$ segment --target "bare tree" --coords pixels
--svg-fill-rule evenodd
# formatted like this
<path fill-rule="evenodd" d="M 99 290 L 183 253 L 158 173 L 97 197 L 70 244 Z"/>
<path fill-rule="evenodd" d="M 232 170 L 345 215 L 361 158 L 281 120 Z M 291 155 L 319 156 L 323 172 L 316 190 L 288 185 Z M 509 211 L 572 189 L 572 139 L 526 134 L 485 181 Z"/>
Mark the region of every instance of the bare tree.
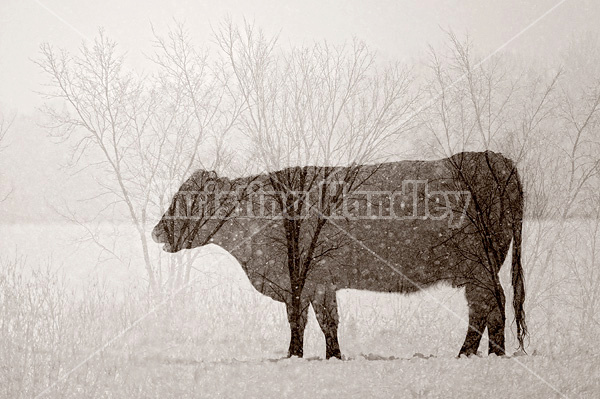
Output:
<path fill-rule="evenodd" d="M 411 111 L 417 99 L 411 91 L 411 77 L 407 70 L 398 65 L 376 67 L 374 55 L 365 44 L 357 40 L 348 45 L 338 46 L 322 43 L 307 47 L 281 48 L 276 37 L 267 37 L 262 31 L 247 23 L 240 27 L 226 20 L 215 33 L 216 41 L 228 62 L 228 67 L 234 77 L 232 84 L 244 100 L 245 108 L 240 117 L 240 129 L 250 141 L 261 171 L 270 172 L 265 184 L 278 213 L 284 216 L 281 229 L 273 229 L 270 244 L 285 253 L 290 287 L 283 287 L 291 331 L 289 354 L 301 356 L 307 306 L 304 293 L 308 276 L 316 263 L 337 253 L 343 245 L 344 234 L 331 228 L 329 216 L 338 211 L 344 196 L 360 187 L 366 179 L 360 172 L 362 165 L 379 160 L 382 147 L 392 139 L 397 140 L 412 126 Z M 328 323 L 325 304 L 314 307 L 321 326 Z M 326 336 L 328 349 L 327 356 L 340 356 L 339 349 L 329 344 L 333 337 Z"/>
<path fill-rule="evenodd" d="M 550 243 L 544 257 L 545 267 L 551 266 L 555 273 L 553 285 L 566 288 L 560 294 L 551 295 L 548 305 L 551 323 L 562 325 L 578 338 L 584 340 L 589 339 L 597 325 L 596 309 L 598 301 L 598 293 L 595 287 L 598 281 L 594 267 L 598 256 L 598 230 L 597 195 L 600 184 L 600 136 L 598 132 L 600 96 L 600 87 L 597 80 L 592 84 L 579 82 L 578 89 L 574 89 L 567 81 L 562 90 L 560 101 L 560 111 L 557 115 L 552 157 L 559 167 L 554 172 L 551 178 L 554 191 L 554 207 L 550 210 L 554 220 L 554 228 L 548 239 Z M 578 315 L 575 319 L 563 317 L 561 321 L 554 315 L 557 304 L 572 306 L 572 315 Z M 586 246 L 578 251 L 569 245 L 573 242 L 587 242 Z"/>
<path fill-rule="evenodd" d="M 174 125 L 170 118 L 162 124 L 161 131 L 171 131 L 175 151 L 171 152 L 162 162 L 158 170 L 160 177 L 154 184 L 153 193 L 158 196 L 159 209 L 164 210 L 168 207 L 169 199 L 168 194 L 198 167 L 207 172 L 213 173 L 236 169 L 245 168 L 239 162 L 235 164 L 231 147 L 232 133 L 244 103 L 239 97 L 230 91 L 229 84 L 230 77 L 217 63 L 211 64 L 208 50 L 200 50 L 192 43 L 191 36 L 182 23 L 177 22 L 164 38 L 154 31 L 156 53 L 150 58 L 159 68 L 158 81 L 159 93 L 171 99 L 168 103 L 170 108 L 161 110 L 158 115 L 178 115 L 181 120 Z M 189 282 L 193 259 L 189 259 L 183 265 L 170 269 L 176 272 L 175 279 L 172 272 L 169 280 L 177 286 Z M 202 186 L 198 186 L 199 180 L 190 190 L 207 193 L 215 189 L 204 178 Z M 223 209 L 213 209 L 212 212 L 219 212 Z M 201 221 L 205 222 L 211 218 L 208 216 Z M 181 104 L 179 109 L 172 104 Z M 176 257 L 175 262 L 181 262 L 180 258 Z M 195 229 L 201 226 L 196 222 Z"/>
<path fill-rule="evenodd" d="M 74 55 L 58 50 L 47 44 L 41 46 L 42 57 L 38 64 L 51 80 L 45 95 L 47 101 L 45 111 L 49 118 L 49 126 L 58 137 L 74 142 L 73 159 L 87 170 L 93 167 L 100 190 L 95 198 L 103 201 L 102 210 L 91 219 L 103 219 L 108 214 L 125 215 L 134 226 L 139 237 L 146 272 L 152 292 L 158 294 L 165 284 L 189 279 L 190 266 L 171 266 L 167 280 L 162 277 L 162 268 L 152 261 L 148 244 L 148 221 L 152 222 L 166 206 L 165 195 L 198 167 L 215 169 L 224 166 L 229 159 L 223 140 L 231 130 L 240 108 L 240 102 L 225 90 L 226 77 L 218 75 L 219 71 L 211 66 L 207 56 L 192 45 L 189 35 L 181 25 L 177 25 L 165 38 L 155 35 L 156 53 L 151 57 L 157 67 L 156 75 L 140 76 L 127 69 L 124 58 L 119 52 L 116 44 L 101 31 L 93 43 L 82 45 L 79 54 Z"/>
<path fill-rule="evenodd" d="M 504 326 L 505 298 L 498 274 L 504 260 L 494 238 L 496 226 L 513 225 L 513 238 L 519 243 L 513 243 L 513 279 L 515 311 L 519 346 L 523 347 L 523 340 L 527 330 L 524 320 L 523 304 L 525 295 L 524 276 L 518 272 L 520 265 L 515 265 L 515 259 L 520 259 L 521 226 L 523 218 L 522 199 L 530 184 L 536 182 L 528 176 L 529 170 L 520 171 L 524 181 L 512 180 L 512 176 L 519 176 L 517 169 L 526 164 L 531 148 L 537 141 L 541 130 L 555 108 L 555 91 L 562 71 L 556 72 L 546 79 L 529 79 L 526 73 L 511 66 L 505 59 L 494 57 L 487 60 L 477 57 L 469 40 L 462 41 L 449 31 L 448 50 L 445 54 L 431 50 L 433 77 L 428 89 L 433 103 L 423 114 L 423 125 L 433 139 L 432 147 L 436 153 L 449 156 L 468 150 L 486 150 L 485 156 L 490 160 L 488 151 L 493 150 L 506 154 L 509 158 L 505 162 L 510 172 L 506 176 L 503 168 L 488 160 L 476 175 L 488 179 L 483 190 L 471 190 L 471 201 L 476 205 L 467 212 L 469 223 L 468 235 L 478 236 L 477 244 L 482 250 L 464 253 L 465 258 L 472 257 L 474 253 L 484 254 L 476 259 L 477 264 L 487 272 L 486 290 L 494 295 Z M 455 157 L 457 161 L 452 163 L 455 173 L 454 179 L 459 187 L 476 187 L 475 181 L 470 181 L 468 170 L 473 166 Z M 510 187 L 516 183 L 520 198 L 513 198 L 508 203 L 496 202 L 490 194 L 496 192 L 511 192 Z M 503 337 L 495 344 L 504 347 Z M 547 201 L 540 192 L 539 202 Z M 482 325 L 482 330 L 473 333 L 479 336 L 486 325 Z M 488 331 L 491 339 L 494 332 Z"/>
<path fill-rule="evenodd" d="M 598 134 L 598 125 L 600 121 L 600 80 L 593 85 L 582 90 L 578 98 L 574 99 L 567 91 L 563 90 L 560 119 L 562 120 L 561 133 L 564 139 L 558 142 L 561 157 L 567 165 L 560 217 L 567 218 L 575 209 L 577 202 L 585 191 L 590 191 L 594 192 L 598 185 L 598 176 L 600 164 L 600 134 Z"/>

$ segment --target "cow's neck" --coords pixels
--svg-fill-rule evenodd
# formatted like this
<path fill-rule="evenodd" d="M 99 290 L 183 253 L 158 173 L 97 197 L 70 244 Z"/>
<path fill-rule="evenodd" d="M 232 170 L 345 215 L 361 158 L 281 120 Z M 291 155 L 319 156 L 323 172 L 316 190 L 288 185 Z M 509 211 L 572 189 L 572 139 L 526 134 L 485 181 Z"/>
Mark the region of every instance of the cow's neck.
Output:
<path fill-rule="evenodd" d="M 210 243 L 216 244 L 224 249 L 228 252 L 237 257 L 248 247 L 250 246 L 250 236 L 245 225 L 239 221 L 228 221 L 214 234 L 210 241 Z"/>

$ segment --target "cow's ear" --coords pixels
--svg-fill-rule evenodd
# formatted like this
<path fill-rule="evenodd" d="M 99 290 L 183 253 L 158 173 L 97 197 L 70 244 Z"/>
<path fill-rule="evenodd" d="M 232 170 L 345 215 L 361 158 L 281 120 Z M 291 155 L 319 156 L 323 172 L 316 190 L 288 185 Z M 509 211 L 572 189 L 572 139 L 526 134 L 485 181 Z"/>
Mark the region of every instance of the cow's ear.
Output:
<path fill-rule="evenodd" d="M 228 178 L 224 177 L 225 178 L 219 178 L 218 181 L 218 186 L 219 190 L 223 190 L 228 191 L 232 189 L 232 185 L 230 180 Z"/>
<path fill-rule="evenodd" d="M 196 181 L 196 182 L 204 180 L 205 176 L 205 175 L 207 172 L 202 169 L 197 169 L 192 175 L 190 179 Z"/>
<path fill-rule="evenodd" d="M 202 186 L 205 179 L 206 171 L 199 169 L 200 170 L 196 170 L 188 180 L 186 180 L 182 186 L 182 190 L 184 187 L 190 190 L 197 190 Z"/>

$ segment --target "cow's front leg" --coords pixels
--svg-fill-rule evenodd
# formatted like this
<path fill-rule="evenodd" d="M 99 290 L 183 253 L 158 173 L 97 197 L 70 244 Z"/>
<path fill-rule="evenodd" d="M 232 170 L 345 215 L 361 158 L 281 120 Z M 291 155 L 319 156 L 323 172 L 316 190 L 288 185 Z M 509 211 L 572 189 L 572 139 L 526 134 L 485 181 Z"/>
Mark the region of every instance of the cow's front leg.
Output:
<path fill-rule="evenodd" d="M 303 356 L 303 344 L 304 332 L 307 321 L 308 302 L 303 301 L 298 304 L 286 304 L 288 319 L 290 326 L 291 335 L 289 348 L 288 351 L 288 357 L 294 356 L 301 357 Z"/>
<path fill-rule="evenodd" d="M 335 357 L 341 359 L 341 353 L 339 345 L 337 331 L 338 331 L 339 319 L 335 289 L 331 286 L 319 286 L 311 302 L 317 319 L 322 330 L 325 336 L 326 344 L 326 358 Z"/>

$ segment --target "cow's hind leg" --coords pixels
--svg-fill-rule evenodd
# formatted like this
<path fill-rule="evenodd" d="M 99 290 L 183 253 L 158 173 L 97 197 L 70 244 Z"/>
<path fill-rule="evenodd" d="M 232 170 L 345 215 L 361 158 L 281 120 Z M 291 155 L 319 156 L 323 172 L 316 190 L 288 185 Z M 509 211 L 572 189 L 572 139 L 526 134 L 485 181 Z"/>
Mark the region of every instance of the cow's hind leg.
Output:
<path fill-rule="evenodd" d="M 497 293 L 497 298 L 493 297 L 493 302 L 490 302 L 491 309 L 486 323 L 488 329 L 489 345 L 488 354 L 495 354 L 501 356 L 505 355 L 505 296 L 501 286 Z"/>
<path fill-rule="evenodd" d="M 341 359 L 341 353 L 339 345 L 337 331 L 338 331 L 339 319 L 336 296 L 336 292 L 333 288 L 320 286 L 317 290 L 313 298 L 312 303 L 315 314 L 321 328 L 324 334 L 326 342 L 326 358 L 328 359 L 334 357 Z"/>
<path fill-rule="evenodd" d="M 469 311 L 469 324 L 467 334 L 463 345 L 460 351 L 459 356 L 464 354 L 468 356 L 476 354 L 482 337 L 482 334 L 486 326 L 486 322 L 488 314 L 488 305 L 489 295 L 486 294 L 484 290 L 476 288 L 470 285 L 466 285 L 466 295 Z"/>
<path fill-rule="evenodd" d="M 308 302 L 302 301 L 298 310 L 294 310 L 294 307 L 290 304 L 286 304 L 288 319 L 290 326 L 291 335 L 290 339 L 290 343 L 288 351 L 288 357 L 294 356 L 303 357 L 303 344 L 304 332 L 307 320 L 308 306 Z"/>

